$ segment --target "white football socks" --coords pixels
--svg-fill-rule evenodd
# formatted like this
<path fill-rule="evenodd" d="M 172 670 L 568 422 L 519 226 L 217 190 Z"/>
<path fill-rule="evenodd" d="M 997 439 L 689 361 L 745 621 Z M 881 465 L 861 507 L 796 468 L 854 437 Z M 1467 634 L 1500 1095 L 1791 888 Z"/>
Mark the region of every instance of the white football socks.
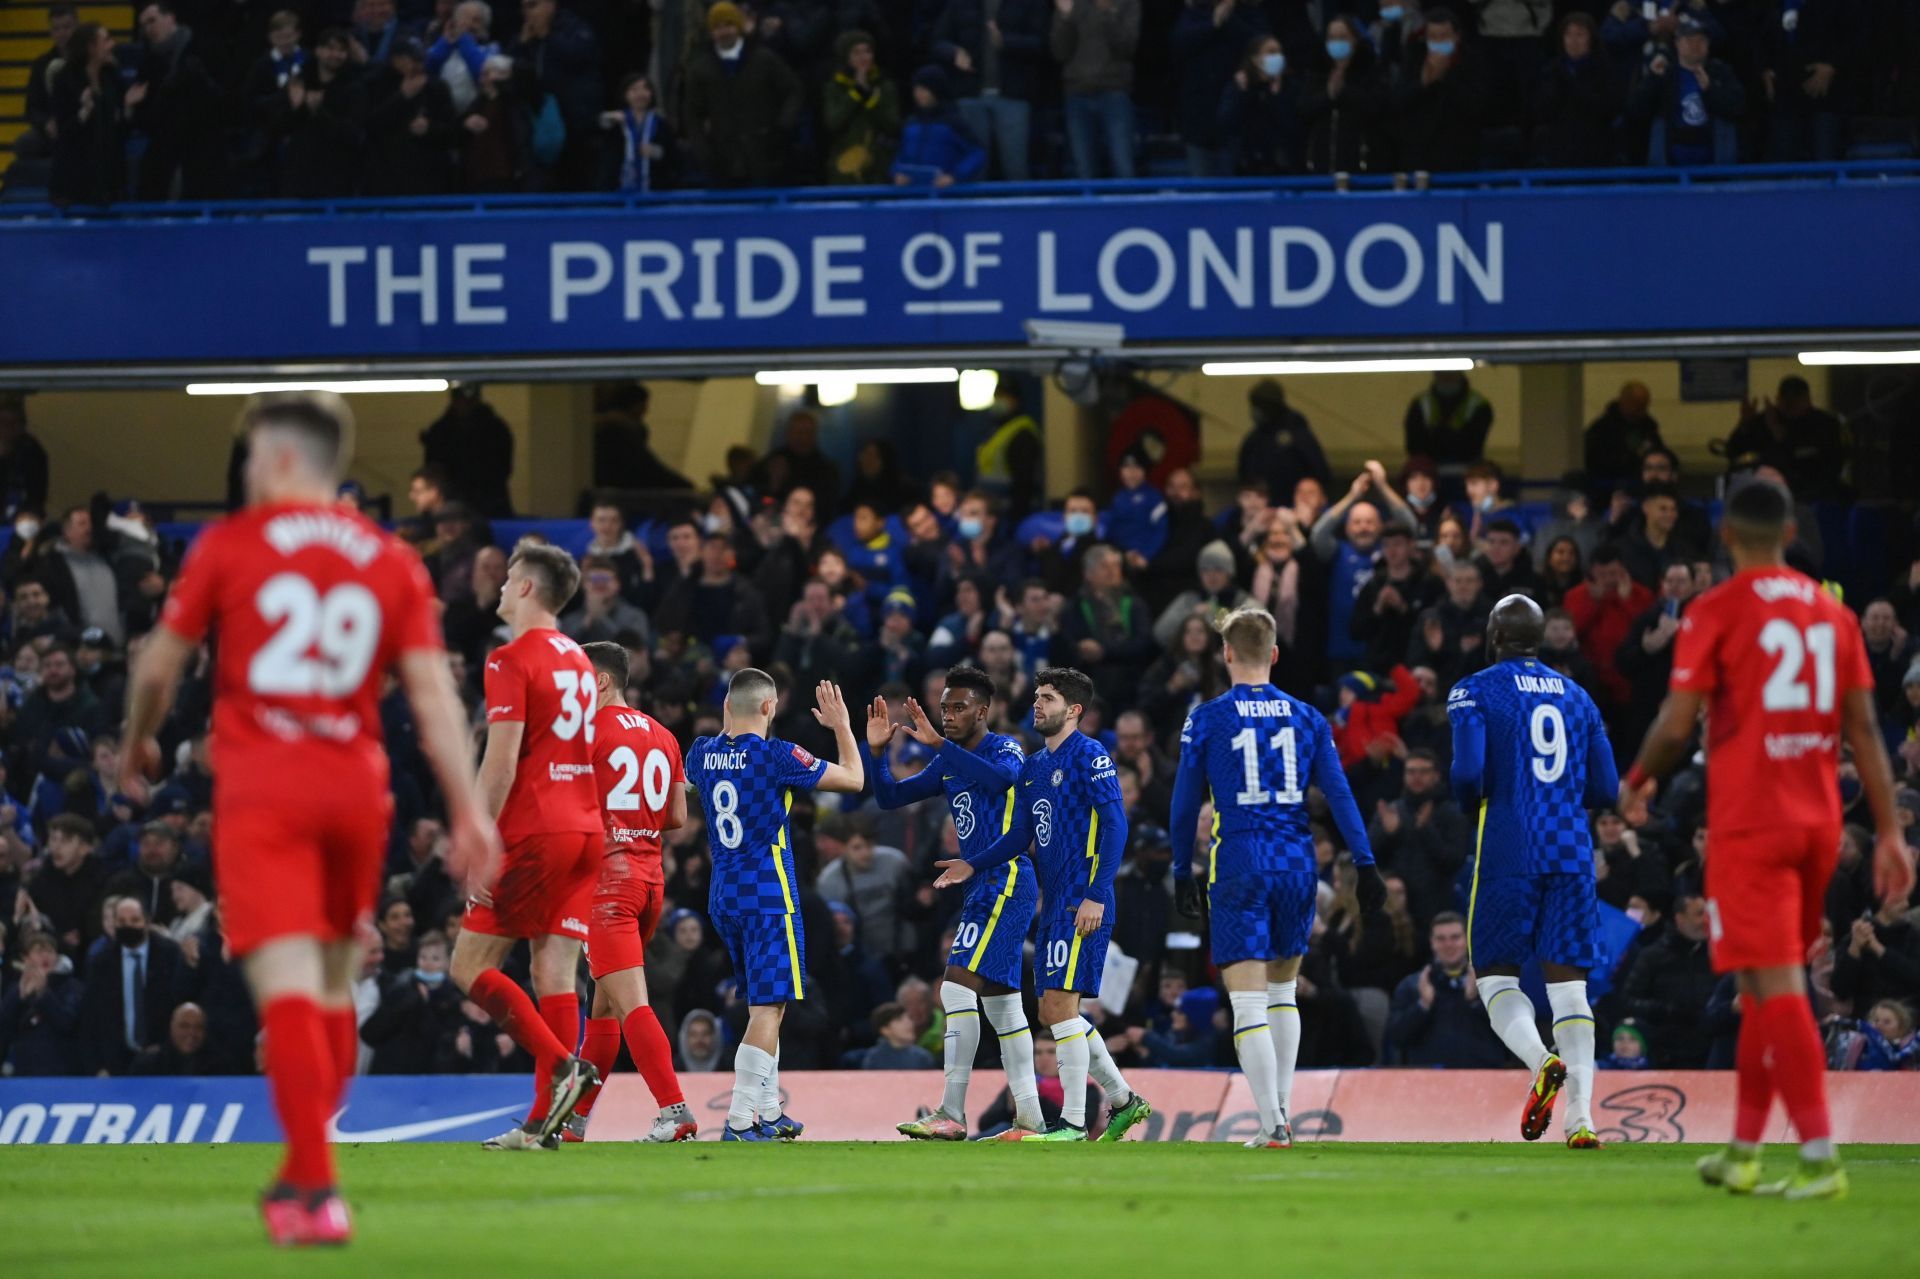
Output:
<path fill-rule="evenodd" d="M 780 1048 L 777 1043 L 775 1050 L 769 1057 L 769 1066 L 765 1080 L 759 1105 L 759 1114 L 762 1119 L 770 1122 L 783 1114 L 783 1107 L 779 1079 Z"/>
<path fill-rule="evenodd" d="M 1109 1104 L 1118 1107 L 1128 1101 L 1132 1093 L 1098 1030 L 1084 1016 L 1079 1019 L 1085 1029 L 1090 1058 L 1090 1072 L 1095 1083 L 1101 1087 Z"/>
<path fill-rule="evenodd" d="M 1290 1101 L 1301 1037 L 1301 1024 L 1297 1001 L 1297 979 L 1283 982 L 1268 982 L 1266 996 L 1266 1014 L 1275 1055 L 1276 1085 L 1282 1119 L 1291 1115 Z"/>
<path fill-rule="evenodd" d="M 1233 1014 L 1233 1042 L 1238 1059 L 1254 1098 L 1264 1134 L 1271 1134 L 1280 1126 L 1282 1119 L 1279 1101 L 1277 1059 L 1269 1029 L 1266 992 L 1256 990 L 1230 992 L 1229 999 Z"/>
<path fill-rule="evenodd" d="M 978 1002 L 974 992 L 956 982 L 946 981 L 941 985 L 941 1003 L 947 1019 L 943 1041 L 945 1084 L 941 1110 L 947 1118 L 964 1125 L 966 1099 L 972 1066 L 976 1058 L 981 1034 Z"/>
<path fill-rule="evenodd" d="M 1051 1026 L 1057 1049 L 1058 1073 L 1063 1090 L 1062 1121 L 1072 1126 L 1084 1128 L 1086 1124 L 1086 1092 L 1090 1061 L 1089 1028 L 1084 1020 L 1077 1016 Z"/>
<path fill-rule="evenodd" d="M 1569 1134 L 1592 1126 L 1591 1103 L 1595 1064 L 1595 1023 L 1588 1001 L 1585 980 L 1547 984 L 1546 988 L 1552 1013 L 1555 1050 L 1567 1066 L 1565 1131 Z"/>
<path fill-rule="evenodd" d="M 767 1080 L 774 1068 L 774 1058 L 759 1048 L 742 1043 L 736 1051 L 734 1088 L 728 1115 L 728 1126 L 736 1131 L 744 1131 L 754 1126 L 763 1100 Z"/>
<path fill-rule="evenodd" d="M 1017 1126 L 1034 1131 L 1042 1130 L 1044 1122 L 1039 1104 L 1031 1029 L 1026 1019 L 1020 993 L 988 995 L 981 1000 L 986 1017 L 995 1030 L 1012 1100 L 1015 1108 Z"/>
<path fill-rule="evenodd" d="M 1550 1053 L 1538 1033 L 1535 1009 L 1529 997 L 1520 989 L 1519 978 L 1508 976 L 1487 976 L 1477 978 L 1479 995 L 1497 1035 L 1530 1072 L 1537 1073 Z"/>

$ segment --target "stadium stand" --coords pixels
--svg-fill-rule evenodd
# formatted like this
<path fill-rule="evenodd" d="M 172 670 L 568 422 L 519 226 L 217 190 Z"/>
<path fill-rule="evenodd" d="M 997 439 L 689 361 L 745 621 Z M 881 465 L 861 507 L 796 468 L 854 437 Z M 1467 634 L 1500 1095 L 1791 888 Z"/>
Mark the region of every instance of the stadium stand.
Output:
<path fill-rule="evenodd" d="M 485 401 L 465 406 L 457 449 L 435 432 L 392 522 L 430 569 L 468 711 L 476 714 L 507 548 L 531 536 L 578 556 L 585 584 L 562 620 L 569 633 L 630 648 L 630 696 L 683 740 L 717 729 L 723 678 L 748 661 L 771 669 L 784 692 L 833 677 L 853 701 L 934 699 L 947 666 L 977 662 L 1003 690 L 993 728 L 1026 736 L 1033 671 L 1058 660 L 1093 669 L 1101 698 L 1085 724 L 1115 756 L 1133 832 L 1118 884 L 1118 948 L 1139 963 L 1119 1013 L 1089 1005 L 1118 1062 L 1143 1068 L 1232 1064 L 1227 1016 L 1196 951 L 1171 942 L 1170 862 L 1198 833 L 1167 831 L 1176 738 L 1188 708 L 1223 687 L 1210 621 L 1249 599 L 1280 619 L 1286 688 L 1325 707 L 1392 891 L 1381 910 L 1361 909 L 1351 864 L 1330 825 L 1320 831 L 1321 909 L 1302 979 L 1303 1067 L 1498 1064 L 1469 970 L 1441 933 L 1467 902 L 1473 834 L 1446 791 L 1448 685 L 1476 665 L 1488 605 L 1499 592 L 1524 590 L 1550 609 L 1545 662 L 1595 693 L 1625 757 L 1664 681 L 1679 617 L 1728 566 L 1715 537 L 1718 479 L 1680 488 L 1645 396 L 1630 386 L 1586 432 L 1587 466 L 1542 501 L 1514 502 L 1471 444 L 1461 498 L 1449 498 L 1425 454 L 1334 475 L 1307 419 L 1272 386 L 1255 391 L 1256 420 L 1238 455 L 1239 491 L 1208 502 L 1189 469 L 1159 468 L 1138 487 L 1059 497 L 1017 525 L 971 474 L 909 475 L 884 441 L 836 461 L 798 417 L 764 456 L 738 455 L 724 485 L 698 490 L 649 453 L 626 453 L 628 487 L 594 496 L 587 519 L 511 518 L 503 506 L 512 452 L 488 448 Z M 6 504 L 0 717 L 7 794 L 0 810 L 0 1060 L 11 1074 L 252 1072 L 257 1025 L 219 935 L 219 885 L 210 877 L 206 675 L 196 676 L 163 733 L 168 775 L 144 811 L 114 788 L 125 671 L 197 526 L 117 493 L 69 511 L 46 511 L 47 460 L 18 398 L 0 403 L 0 489 Z M 929 887 L 955 836 L 941 806 L 880 813 L 865 796 L 836 809 L 803 794 L 792 810 L 812 990 L 789 1014 L 782 1051 L 789 1070 L 859 1068 L 880 1034 L 873 1010 L 898 1003 L 929 1063 L 938 1059 L 944 1017 L 929 988 L 944 966 L 957 899 Z M 1693 765 L 1638 829 L 1603 811 L 1593 829 L 1609 960 L 1592 985 L 1609 1066 L 1721 1069 L 1732 1053 L 1731 985 L 1708 968 L 1701 886 L 1703 772 Z M 1796 560 L 1860 608 L 1908 830 L 1920 836 L 1920 552 L 1904 507 L 1853 508 L 1862 454 L 1849 428 L 1791 379 L 1734 423 L 1727 471 L 1779 476 L 1801 500 Z M 384 707 L 396 766 L 387 891 L 359 984 L 365 1070 L 488 1073 L 527 1069 L 479 1010 L 437 981 L 443 935 L 461 923 L 432 782 L 397 694 Z M 1873 903 L 1864 829 L 1850 825 L 1811 971 L 1837 1067 L 1911 1069 L 1920 940 L 1905 903 Z M 705 908 L 710 858 L 697 811 L 666 843 L 668 915 L 648 957 L 650 993 L 687 1070 L 723 1069 L 745 1017 Z M 604 388 L 602 429 L 629 440 L 646 400 L 629 384 Z M 810 749 L 831 751 L 800 695 L 787 702 L 775 730 Z M 1470 387 L 1442 379 L 1409 413 L 1466 414 Z M 1122 551 L 1123 580 L 1082 578 L 1092 545 Z M 147 947 L 138 1007 L 126 1007 L 120 954 Z M 1367 509 L 1410 515 L 1417 535 L 1377 537 Z M 904 738 L 892 752 L 896 777 L 926 766 L 925 752 Z M 1851 814 L 1860 788 L 1841 778 Z"/>

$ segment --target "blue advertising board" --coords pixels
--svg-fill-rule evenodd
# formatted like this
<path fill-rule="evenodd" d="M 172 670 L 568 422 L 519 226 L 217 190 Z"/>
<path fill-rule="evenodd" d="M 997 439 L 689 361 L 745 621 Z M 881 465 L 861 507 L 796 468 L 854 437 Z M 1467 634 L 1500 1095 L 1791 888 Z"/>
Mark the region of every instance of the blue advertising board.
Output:
<path fill-rule="evenodd" d="M 233 214 L 219 217 L 0 221 L 0 276 L 23 305 L 0 308 L 0 365 L 95 362 L 785 351 L 1025 344 L 1023 320 L 1119 323 L 1130 344 L 1902 328 L 1919 322 L 1920 178 L 1892 177 L 1876 183 L 1738 183 L 1300 193 L 1238 188 L 1058 198 L 634 205 Z"/>
<path fill-rule="evenodd" d="M 126 1078 L 19 1078 L 0 1079 L 0 1145 L 51 1144 L 176 1144 L 280 1141 L 281 1135 L 264 1079 L 257 1077 Z M 330 1120 L 330 1136 L 340 1142 L 482 1141 L 518 1121 L 531 1100 L 526 1076 L 362 1076 L 353 1080 L 346 1105 Z"/>

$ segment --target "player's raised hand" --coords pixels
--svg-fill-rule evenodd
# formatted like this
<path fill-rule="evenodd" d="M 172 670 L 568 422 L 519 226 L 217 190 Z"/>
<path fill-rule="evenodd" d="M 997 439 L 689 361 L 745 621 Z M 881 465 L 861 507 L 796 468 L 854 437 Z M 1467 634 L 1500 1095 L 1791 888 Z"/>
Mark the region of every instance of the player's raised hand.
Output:
<path fill-rule="evenodd" d="M 816 688 L 816 705 L 813 712 L 815 718 L 822 726 L 834 731 L 844 728 L 851 731 L 851 716 L 840 689 L 830 681 L 821 680 Z"/>
<path fill-rule="evenodd" d="M 915 740 L 931 748 L 938 749 L 943 740 L 939 731 L 932 723 L 923 707 L 914 699 L 910 697 L 906 704 L 910 722 L 905 731 Z"/>
<path fill-rule="evenodd" d="M 1629 826 L 1642 826 L 1648 819 L 1648 808 L 1657 788 L 1657 780 L 1648 777 L 1636 786 L 1624 778 L 1620 786 L 1617 805 L 1621 815 Z"/>
<path fill-rule="evenodd" d="M 935 865 L 943 872 L 934 882 L 934 888 L 947 888 L 964 884 L 974 875 L 974 868 L 961 857 L 936 861 Z"/>
<path fill-rule="evenodd" d="M 1076 935 L 1083 938 L 1091 935 L 1101 927 L 1104 920 L 1104 904 L 1095 901 L 1083 900 L 1076 912 L 1074 923 Z"/>
<path fill-rule="evenodd" d="M 156 739 L 150 737 L 137 741 L 128 741 L 122 749 L 117 784 L 120 792 L 143 808 L 148 802 L 150 795 L 149 779 L 158 772 L 161 761 L 161 750 Z"/>
<path fill-rule="evenodd" d="M 877 753 L 885 751 L 889 745 L 896 726 L 892 723 L 890 711 L 884 698 L 876 696 L 868 710 L 865 733 L 868 746 Z"/>
<path fill-rule="evenodd" d="M 1914 858 L 1909 852 L 1902 836 L 1897 831 L 1877 835 L 1874 847 L 1874 880 L 1875 888 L 1881 902 L 1887 904 L 1907 899 L 1914 889 L 1916 876 Z"/>

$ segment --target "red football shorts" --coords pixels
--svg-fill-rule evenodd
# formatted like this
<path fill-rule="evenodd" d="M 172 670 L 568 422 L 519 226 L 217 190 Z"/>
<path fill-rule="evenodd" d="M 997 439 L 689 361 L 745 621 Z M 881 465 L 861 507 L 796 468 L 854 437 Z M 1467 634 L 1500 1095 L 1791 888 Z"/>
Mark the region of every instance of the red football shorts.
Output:
<path fill-rule="evenodd" d="M 646 948 L 656 929 L 662 913 L 663 889 L 658 877 L 658 859 L 652 859 L 650 868 L 639 856 L 616 852 L 604 858 L 599 878 L 593 893 L 587 953 L 591 975 L 596 981 L 611 973 L 644 966 Z"/>
<path fill-rule="evenodd" d="M 1788 826 L 1719 835 L 1709 830 L 1706 863 L 1711 958 L 1716 973 L 1768 967 L 1799 967 L 1806 963 L 1808 950 L 1820 936 L 1827 887 L 1837 864 L 1840 832 L 1836 826 Z"/>
<path fill-rule="evenodd" d="M 392 811 L 391 797 L 341 799 L 340 803 L 266 803 L 257 795 L 241 789 L 234 800 L 224 804 L 216 800 L 213 833 L 213 858 L 223 931 L 234 953 L 243 956 L 270 941 L 299 935 L 327 942 L 352 939 L 357 920 L 370 915 L 380 892 Z"/>
<path fill-rule="evenodd" d="M 462 926 L 487 935 L 524 939 L 547 935 L 561 935 L 585 942 L 588 936 L 587 918 L 604 843 L 600 832 L 530 836 L 507 846 L 499 877 L 491 892 L 492 906 L 469 901 Z"/>

